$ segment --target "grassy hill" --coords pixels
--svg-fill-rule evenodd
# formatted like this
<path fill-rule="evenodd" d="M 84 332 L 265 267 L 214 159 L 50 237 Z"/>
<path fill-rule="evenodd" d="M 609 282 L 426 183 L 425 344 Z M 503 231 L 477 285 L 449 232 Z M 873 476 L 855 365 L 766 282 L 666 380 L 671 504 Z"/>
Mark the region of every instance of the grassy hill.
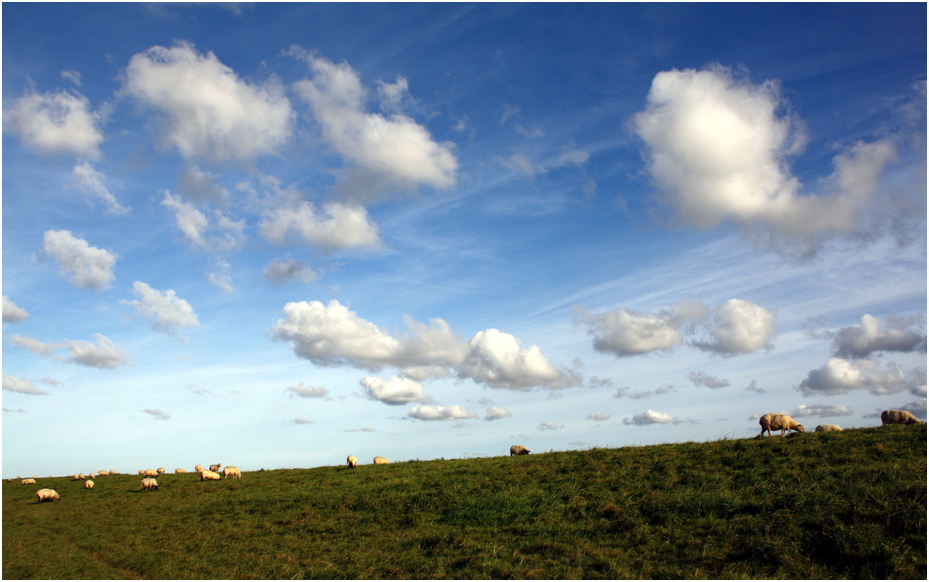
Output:
<path fill-rule="evenodd" d="M 846 578 L 926 578 L 926 424 L 751 439 L 592 450 L 464 460 L 415 461 L 390 465 L 245 472 L 241 480 L 200 483 L 196 474 L 160 476 L 160 491 L 139 493 L 140 476 L 99 477 L 92 491 L 70 478 L 38 479 L 38 486 L 3 482 L 3 577 L 32 579 L 117 578 L 260 578 L 496 578 L 780 578 L 803 579 Z M 55 488 L 63 498 L 60 502 L 36 504 L 36 489 Z"/>

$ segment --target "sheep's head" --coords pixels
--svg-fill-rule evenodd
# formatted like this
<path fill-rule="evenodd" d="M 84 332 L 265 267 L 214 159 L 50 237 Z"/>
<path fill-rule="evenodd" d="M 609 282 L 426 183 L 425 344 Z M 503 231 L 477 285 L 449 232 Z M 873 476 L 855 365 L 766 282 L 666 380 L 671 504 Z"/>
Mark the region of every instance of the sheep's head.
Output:
<path fill-rule="evenodd" d="M 801 432 L 805 432 L 803 425 L 799 424 L 797 424 L 795 428 L 796 431 Z"/>

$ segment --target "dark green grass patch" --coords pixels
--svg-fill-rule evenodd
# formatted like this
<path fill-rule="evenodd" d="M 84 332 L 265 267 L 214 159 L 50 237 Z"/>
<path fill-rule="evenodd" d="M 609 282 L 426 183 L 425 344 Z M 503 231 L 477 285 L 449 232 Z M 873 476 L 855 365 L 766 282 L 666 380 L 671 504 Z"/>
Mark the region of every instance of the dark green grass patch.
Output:
<path fill-rule="evenodd" d="M 213 579 L 356 578 L 553 579 L 698 578 L 895 578 L 926 579 L 926 429 L 921 424 L 766 438 L 537 454 L 527 456 L 367 465 L 351 470 L 340 467 L 244 473 L 241 480 L 200 483 L 197 475 L 163 475 L 160 491 L 140 492 L 138 476 L 100 477 L 91 491 L 69 478 L 42 479 L 37 486 L 3 483 L 3 574 L 5 578 Z M 36 504 L 34 490 L 51 487 L 62 495 L 61 502 Z"/>

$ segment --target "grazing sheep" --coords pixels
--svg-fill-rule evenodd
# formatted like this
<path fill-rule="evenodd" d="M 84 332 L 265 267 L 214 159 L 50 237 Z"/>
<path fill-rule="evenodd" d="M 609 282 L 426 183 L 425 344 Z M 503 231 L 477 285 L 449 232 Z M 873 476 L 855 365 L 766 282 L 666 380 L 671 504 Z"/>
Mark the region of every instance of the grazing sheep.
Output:
<path fill-rule="evenodd" d="M 203 469 L 202 465 L 199 464 L 195 466 L 195 472 L 199 472 L 203 470 Z"/>
<path fill-rule="evenodd" d="M 186 474 L 187 472 L 187 471 L 181 468 L 174 469 L 176 474 Z"/>
<path fill-rule="evenodd" d="M 901 410 L 886 410 L 881 413 L 882 426 L 889 424 L 918 424 L 922 422 L 909 411 Z"/>
<path fill-rule="evenodd" d="M 229 478 L 230 476 L 234 479 L 238 479 L 241 478 L 241 472 L 239 468 L 234 466 L 228 466 L 223 469 L 224 478 Z"/>
<path fill-rule="evenodd" d="M 36 480 L 33 478 L 27 478 L 21 480 L 21 484 L 23 485 L 32 484 L 36 484 Z"/>
<path fill-rule="evenodd" d="M 98 471 L 97 474 L 99 476 L 105 476 L 109 475 L 109 472 L 105 470 L 101 470 L 103 471 Z"/>
<path fill-rule="evenodd" d="M 354 455 L 349 455 L 347 458 L 347 465 L 349 469 L 353 469 L 357 467 L 358 460 L 356 456 Z"/>
<path fill-rule="evenodd" d="M 157 470 L 152 469 L 148 469 L 143 471 L 142 475 L 146 477 L 157 477 L 159 474 Z"/>
<path fill-rule="evenodd" d="M 91 472 L 88 477 L 89 479 L 93 479 L 97 477 L 97 475 L 95 473 Z"/>
<path fill-rule="evenodd" d="M 74 474 L 72 480 L 81 480 L 81 479 L 80 475 L 76 474 Z"/>
<path fill-rule="evenodd" d="M 212 471 L 204 470 L 200 471 L 201 478 L 201 482 L 205 480 L 219 480 L 221 476 L 217 473 Z"/>
<path fill-rule="evenodd" d="M 164 474 L 166 471 L 167 470 L 163 467 L 157 469 L 157 472 L 160 476 L 160 474 Z"/>
<path fill-rule="evenodd" d="M 210 465 L 209 470 L 215 472 L 217 472 L 222 466 L 221 462 L 216 464 Z"/>
<path fill-rule="evenodd" d="M 530 453 L 530 450 L 526 447 L 522 445 L 514 445 L 510 447 L 510 456 L 517 455 L 526 455 Z"/>
<path fill-rule="evenodd" d="M 384 464 L 389 464 L 390 462 L 389 460 L 383 457 L 377 456 L 379 457 L 374 457 L 373 461 L 375 465 Z"/>
<path fill-rule="evenodd" d="M 155 478 L 146 478 L 142 479 L 141 484 L 141 491 L 152 490 L 158 490 L 159 486 Z"/>
<path fill-rule="evenodd" d="M 786 431 L 790 431 L 805 432 L 804 427 L 789 416 L 785 414 L 769 413 L 762 416 L 758 421 L 762 428 L 759 437 L 764 435 L 766 430 L 769 436 L 772 436 L 771 430 L 780 430 L 782 437 Z"/>
<path fill-rule="evenodd" d="M 61 499 L 60 495 L 54 490 L 50 489 L 41 489 L 37 491 L 37 503 L 41 503 L 45 501 L 52 501 Z"/>
<path fill-rule="evenodd" d="M 87 479 L 89 480 L 86 480 L 84 485 L 85 487 L 85 489 L 92 489 L 94 486 L 94 481 Z"/>
<path fill-rule="evenodd" d="M 142 469 L 144 470 L 139 470 L 138 474 L 144 476 L 146 470 Z"/>
<path fill-rule="evenodd" d="M 819 425 L 814 429 L 814 433 L 815 432 L 842 431 L 843 430 L 840 426 L 833 424 L 825 424 Z"/>

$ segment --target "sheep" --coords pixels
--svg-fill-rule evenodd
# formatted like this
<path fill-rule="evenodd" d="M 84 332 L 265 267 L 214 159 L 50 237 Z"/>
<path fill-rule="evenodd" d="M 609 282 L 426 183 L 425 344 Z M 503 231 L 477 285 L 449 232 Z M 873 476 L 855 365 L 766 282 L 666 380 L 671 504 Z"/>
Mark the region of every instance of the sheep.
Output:
<path fill-rule="evenodd" d="M 815 432 L 842 431 L 843 429 L 837 425 L 833 424 L 825 424 L 819 425 L 814 429 L 814 433 Z"/>
<path fill-rule="evenodd" d="M 383 457 L 377 456 L 379 457 L 374 457 L 373 461 L 375 465 L 382 464 L 389 464 L 390 462 L 389 460 Z"/>
<path fill-rule="evenodd" d="M 88 477 L 89 479 L 93 479 L 97 477 L 97 475 L 95 473 L 91 472 Z"/>
<path fill-rule="evenodd" d="M 804 427 L 789 416 L 785 414 L 769 413 L 764 415 L 759 419 L 759 423 L 762 428 L 761 432 L 758 436 L 763 436 L 766 430 L 769 436 L 772 436 L 771 430 L 780 430 L 782 437 L 786 431 L 790 431 L 805 432 Z"/>
<path fill-rule="evenodd" d="M 923 423 L 909 411 L 903 410 L 886 410 L 881 413 L 882 426 L 889 424 L 902 424 L 906 425 Z"/>
<path fill-rule="evenodd" d="M 21 484 L 23 485 L 32 484 L 36 484 L 36 480 L 33 478 L 27 478 L 21 480 Z"/>
<path fill-rule="evenodd" d="M 37 503 L 41 503 L 45 501 L 53 501 L 61 499 L 60 495 L 54 490 L 50 489 L 41 489 L 37 491 Z"/>
<path fill-rule="evenodd" d="M 164 474 L 166 471 L 167 470 L 163 467 L 161 467 L 157 469 L 157 473 L 160 474 Z"/>
<path fill-rule="evenodd" d="M 157 470 L 151 469 L 147 469 L 141 474 L 145 477 L 157 477 L 159 474 Z"/>
<path fill-rule="evenodd" d="M 138 471 L 138 474 L 144 476 L 146 470 L 144 469 Z"/>
<path fill-rule="evenodd" d="M 358 460 L 356 456 L 354 455 L 349 455 L 347 458 L 347 465 L 349 469 L 353 469 L 357 467 Z"/>
<path fill-rule="evenodd" d="M 210 465 L 209 470 L 215 472 L 217 472 L 222 466 L 221 462 L 216 464 Z"/>
<path fill-rule="evenodd" d="M 204 470 L 200 471 L 201 478 L 201 482 L 205 480 L 219 480 L 221 476 L 217 473 L 212 471 Z"/>
<path fill-rule="evenodd" d="M 510 447 L 510 456 L 517 455 L 526 455 L 530 453 L 530 450 L 526 447 L 522 445 L 514 445 Z"/>
<path fill-rule="evenodd" d="M 83 473 L 79 473 L 78 475 L 80 480 L 82 480 L 86 479 L 86 477 Z"/>
<path fill-rule="evenodd" d="M 140 491 L 153 490 L 158 490 L 159 486 L 156 479 L 147 477 L 143 479 L 142 478 Z"/>
<path fill-rule="evenodd" d="M 105 476 L 109 475 L 109 472 L 105 470 L 98 471 L 98 476 Z"/>
<path fill-rule="evenodd" d="M 72 480 L 78 481 L 76 480 L 81 480 L 81 479 L 79 474 L 74 474 L 72 478 Z"/>
<path fill-rule="evenodd" d="M 199 472 L 203 470 L 203 469 L 202 465 L 198 464 L 197 466 L 196 464 L 194 471 L 199 473 Z"/>
<path fill-rule="evenodd" d="M 176 468 L 175 471 L 176 474 L 186 474 L 187 472 L 187 471 L 181 468 Z"/>
<path fill-rule="evenodd" d="M 234 466 L 228 466 L 223 469 L 224 478 L 229 478 L 230 476 L 234 479 L 238 479 L 241 478 L 241 472 L 239 468 Z"/>
<path fill-rule="evenodd" d="M 92 489 L 94 486 L 94 481 L 88 479 L 88 480 L 85 481 L 85 489 Z"/>

